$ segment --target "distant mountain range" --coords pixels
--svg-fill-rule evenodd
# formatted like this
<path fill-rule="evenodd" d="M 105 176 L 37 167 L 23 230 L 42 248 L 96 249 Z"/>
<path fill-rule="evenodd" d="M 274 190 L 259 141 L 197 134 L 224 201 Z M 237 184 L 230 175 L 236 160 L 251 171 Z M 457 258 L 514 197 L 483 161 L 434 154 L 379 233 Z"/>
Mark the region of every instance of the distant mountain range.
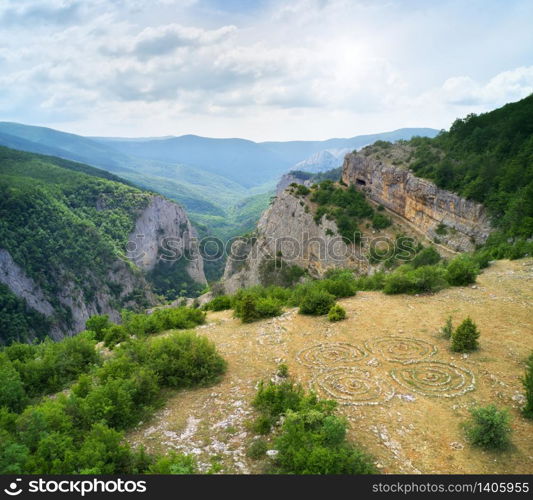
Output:
<path fill-rule="evenodd" d="M 181 203 L 201 230 L 226 238 L 249 230 L 265 207 L 279 177 L 300 162 L 307 164 L 311 171 L 323 171 L 327 163 L 342 163 L 339 152 L 358 149 L 379 139 L 391 141 L 419 136 L 434 137 L 439 131 L 427 128 L 406 128 L 384 133 L 321 141 L 255 142 L 243 139 L 219 139 L 188 135 L 176 137 L 148 138 L 121 138 L 85 137 L 52 129 L 0 121 L 0 144 L 15 149 L 55 156 L 88 164 L 111 172 L 146 189 L 153 190 Z M 330 157 L 337 156 L 338 162 Z"/>

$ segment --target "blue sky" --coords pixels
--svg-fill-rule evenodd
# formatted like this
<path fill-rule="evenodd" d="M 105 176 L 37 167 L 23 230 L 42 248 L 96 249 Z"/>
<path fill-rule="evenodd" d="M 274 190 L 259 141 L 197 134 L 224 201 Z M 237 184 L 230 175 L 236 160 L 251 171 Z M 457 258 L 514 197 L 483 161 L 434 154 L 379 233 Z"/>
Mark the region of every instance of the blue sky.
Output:
<path fill-rule="evenodd" d="M 260 140 L 321 139 L 390 130 L 408 126 L 448 127 L 455 117 L 486 111 L 523 97 L 533 92 L 533 2 L 529 0 L 266 0 L 260 1 L 224 0 L 3 0 L 0 4 L 0 119 L 48 126 L 86 135 L 142 136 L 193 134 L 217 137 L 241 137 Z"/>

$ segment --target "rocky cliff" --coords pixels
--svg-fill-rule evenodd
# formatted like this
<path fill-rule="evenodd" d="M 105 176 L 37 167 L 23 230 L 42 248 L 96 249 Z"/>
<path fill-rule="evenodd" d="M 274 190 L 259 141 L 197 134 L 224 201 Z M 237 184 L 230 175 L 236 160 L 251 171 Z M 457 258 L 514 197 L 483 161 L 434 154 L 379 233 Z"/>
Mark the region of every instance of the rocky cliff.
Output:
<path fill-rule="evenodd" d="M 321 277 L 327 269 L 349 267 L 366 270 L 367 262 L 358 258 L 360 254 L 359 249 L 345 244 L 339 236 L 335 222 L 323 217 L 319 225 L 314 221 L 313 208 L 306 198 L 297 195 L 289 188 L 278 195 L 261 217 L 254 237 L 238 240 L 234 243 L 227 261 L 223 278 L 225 292 L 231 294 L 239 289 L 269 282 L 276 271 L 275 266 L 282 262 L 286 265 L 296 265 L 304 269 L 313 277 Z"/>
<path fill-rule="evenodd" d="M 193 281 L 203 284 L 207 283 L 204 272 L 202 258 L 199 251 L 197 235 L 182 207 L 160 196 L 154 196 L 148 205 L 137 218 L 134 231 L 130 234 L 127 257 L 144 271 L 150 271 L 162 260 L 169 262 L 176 260 L 183 256 L 188 262 L 186 268 L 187 272 Z"/>
<path fill-rule="evenodd" d="M 312 185 L 313 181 L 310 179 L 310 175 L 307 175 L 303 172 L 292 171 L 288 173 L 283 175 L 282 175 L 276 187 L 276 195 L 280 195 L 284 191 L 292 184 L 297 184 L 304 185 L 308 187 Z"/>
<path fill-rule="evenodd" d="M 416 177 L 407 167 L 409 152 L 407 146 L 399 144 L 389 147 L 386 153 L 370 146 L 359 152 L 346 155 L 343 166 L 342 180 L 349 185 L 353 185 L 365 192 L 372 201 L 382 205 L 416 227 L 419 231 L 433 241 L 445 245 L 455 251 L 472 251 L 476 245 L 485 242 L 492 229 L 487 212 L 481 204 L 463 198 L 453 193 L 439 188 L 430 181 Z"/>
<path fill-rule="evenodd" d="M 4 284 L 18 297 L 24 300 L 29 307 L 39 312 L 51 320 L 50 336 L 57 340 L 67 335 L 79 332 L 85 329 L 85 322 L 91 316 L 97 314 L 108 314 L 113 321 L 120 322 L 120 308 L 137 304 L 133 297 L 136 293 L 142 295 L 147 304 L 155 304 L 155 297 L 150 291 L 150 287 L 140 272 L 136 272 L 125 262 L 118 260 L 106 270 L 105 280 L 94 276 L 91 283 L 85 282 L 81 283 L 69 276 L 63 276 L 58 280 L 62 285 L 55 295 L 42 289 L 12 258 L 9 252 L 4 249 L 0 249 L 0 282 Z M 96 291 L 89 295 L 85 292 L 88 284 Z"/>

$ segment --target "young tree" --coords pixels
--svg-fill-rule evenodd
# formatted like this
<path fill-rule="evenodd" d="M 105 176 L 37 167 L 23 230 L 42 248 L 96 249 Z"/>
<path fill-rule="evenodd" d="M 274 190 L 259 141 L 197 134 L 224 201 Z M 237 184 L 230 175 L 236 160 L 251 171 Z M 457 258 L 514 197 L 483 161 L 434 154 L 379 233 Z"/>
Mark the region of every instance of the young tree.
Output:
<path fill-rule="evenodd" d="M 477 339 L 479 338 L 479 332 L 475 324 L 470 317 L 467 317 L 452 334 L 452 343 L 451 347 L 454 352 L 471 352 L 477 350 L 479 346 Z"/>

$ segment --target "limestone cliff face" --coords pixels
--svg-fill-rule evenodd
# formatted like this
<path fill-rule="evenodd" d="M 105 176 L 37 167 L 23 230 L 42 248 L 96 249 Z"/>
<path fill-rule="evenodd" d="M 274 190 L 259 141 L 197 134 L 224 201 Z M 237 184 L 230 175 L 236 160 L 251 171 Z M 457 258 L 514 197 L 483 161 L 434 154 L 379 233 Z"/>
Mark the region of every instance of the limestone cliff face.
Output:
<path fill-rule="evenodd" d="M 371 200 L 382 205 L 403 218 L 432 240 L 437 241 L 456 251 L 472 251 L 476 244 L 481 244 L 485 242 L 491 230 L 490 220 L 484 208 L 481 204 L 465 199 L 453 193 L 439 188 L 431 182 L 417 177 L 404 166 L 395 165 L 382 155 L 368 154 L 364 151 L 346 155 L 343 166 L 342 180 L 349 185 L 354 185 L 365 192 Z"/>
<path fill-rule="evenodd" d="M 130 242 L 127 257 L 144 271 L 151 271 L 161 259 L 171 261 L 183 255 L 188 260 L 187 271 L 191 279 L 199 283 L 207 283 L 205 276 L 196 233 L 190 222 L 186 213 L 180 206 L 160 196 L 154 196 L 150 202 L 137 219 L 135 228 L 129 238 Z"/>
<path fill-rule="evenodd" d="M 297 265 L 305 269 L 312 276 L 321 277 L 327 269 L 334 268 L 365 266 L 366 262 L 358 260 L 359 250 L 345 244 L 339 236 L 335 222 L 324 217 L 318 225 L 314 220 L 312 209 L 305 198 L 296 196 L 289 189 L 282 192 L 262 215 L 253 238 L 235 241 L 228 258 L 223 278 L 225 293 L 233 294 L 239 289 L 265 283 L 265 263 L 278 258 L 290 265 Z"/>
<path fill-rule="evenodd" d="M 147 303 L 155 303 L 155 297 L 150 291 L 149 286 L 139 271 L 135 272 L 125 262 L 118 260 L 108 269 L 104 279 L 94 277 L 92 284 L 96 292 L 88 298 L 79 284 L 65 276 L 58 280 L 63 284 L 58 292 L 53 298 L 36 284 L 19 265 L 15 263 L 8 251 L 0 248 L 0 282 L 8 286 L 11 291 L 20 298 L 25 300 L 28 306 L 51 319 L 51 329 L 49 333 L 52 338 L 58 340 L 65 336 L 79 332 L 85 329 L 85 322 L 91 316 L 97 314 L 108 314 L 113 321 L 120 322 L 119 304 L 123 307 L 134 304 L 127 297 L 135 291 L 143 291 Z M 69 320 L 65 320 L 59 313 L 58 307 L 64 311 L 69 311 Z M 55 307 L 51 304 L 52 300 L 56 303 Z"/>

